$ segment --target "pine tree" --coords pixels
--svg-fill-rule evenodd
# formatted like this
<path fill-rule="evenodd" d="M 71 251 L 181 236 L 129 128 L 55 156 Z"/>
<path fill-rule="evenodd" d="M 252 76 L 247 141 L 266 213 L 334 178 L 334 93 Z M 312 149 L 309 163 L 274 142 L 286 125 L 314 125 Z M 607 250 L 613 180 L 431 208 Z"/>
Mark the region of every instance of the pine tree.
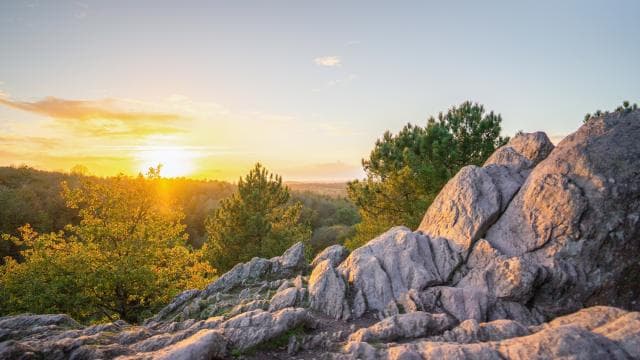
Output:
<path fill-rule="evenodd" d="M 206 221 L 206 229 L 208 237 L 204 250 L 211 264 L 220 271 L 226 271 L 238 263 L 247 261 L 256 256 L 265 257 L 270 257 L 279 255 L 290 246 L 299 241 L 307 241 L 310 237 L 310 227 L 306 224 L 300 222 L 302 207 L 301 203 L 291 203 L 288 188 L 283 186 L 281 177 L 268 172 L 259 162 L 245 177 L 239 180 L 237 191 L 230 197 L 222 201 L 220 206 Z"/>
<path fill-rule="evenodd" d="M 387 131 L 376 143 L 368 159 L 363 159 L 362 163 L 367 177 L 363 180 L 350 182 L 348 186 L 348 195 L 358 208 L 363 221 L 356 226 L 356 235 L 346 243 L 349 247 L 354 248 L 361 245 L 392 226 L 403 225 L 412 228 L 417 227 L 427 208 L 444 185 L 462 167 L 469 164 L 480 165 L 498 148 L 509 140 L 500 136 L 502 116 L 493 112 L 485 113 L 484 106 L 466 101 L 459 106 L 450 108 L 446 114 L 440 113 L 437 118 L 430 118 L 425 128 L 408 124 L 396 136 Z"/>

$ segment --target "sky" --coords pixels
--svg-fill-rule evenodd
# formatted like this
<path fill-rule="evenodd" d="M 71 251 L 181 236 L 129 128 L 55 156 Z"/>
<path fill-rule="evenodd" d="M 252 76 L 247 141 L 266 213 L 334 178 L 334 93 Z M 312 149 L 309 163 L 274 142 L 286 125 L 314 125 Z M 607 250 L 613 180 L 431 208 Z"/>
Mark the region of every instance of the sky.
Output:
<path fill-rule="evenodd" d="M 13 0 L 0 2 L 0 166 L 24 164 L 42 169 L 67 171 L 80 163 L 95 175 L 134 174 L 162 162 L 164 175 L 228 180 L 235 181 L 258 161 L 290 181 L 341 181 L 363 176 L 361 162 L 386 129 L 396 133 L 407 123 L 424 125 L 427 118 L 469 99 L 501 114 L 504 136 L 519 131 L 545 131 L 555 141 L 578 128 L 586 112 L 615 109 L 624 99 L 640 103 L 640 1 L 384 1 L 59 1 Z"/>

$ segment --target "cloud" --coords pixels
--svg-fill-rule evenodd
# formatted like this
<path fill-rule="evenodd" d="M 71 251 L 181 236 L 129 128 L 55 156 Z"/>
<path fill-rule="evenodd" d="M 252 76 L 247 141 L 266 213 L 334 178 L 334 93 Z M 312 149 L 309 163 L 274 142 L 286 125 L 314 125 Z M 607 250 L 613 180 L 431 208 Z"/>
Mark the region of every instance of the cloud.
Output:
<path fill-rule="evenodd" d="M 357 75 L 353 74 L 349 74 L 348 76 L 342 79 L 338 79 L 332 80 L 327 83 L 327 87 L 331 87 L 341 85 L 345 85 L 350 83 L 357 78 Z"/>
<path fill-rule="evenodd" d="M 145 110 L 145 105 L 139 102 L 114 99 L 88 100 L 72 100 L 49 97 L 42 100 L 33 102 L 17 101 L 12 100 L 5 96 L 0 96 L 0 105 L 41 115 L 52 118 L 63 125 L 79 132 L 85 133 L 96 136 L 112 136 L 145 135 L 156 133 L 169 133 L 183 131 L 176 126 L 176 121 L 186 118 L 178 113 L 168 112 L 157 112 Z"/>
<path fill-rule="evenodd" d="M 52 149 L 62 144 L 61 140 L 57 139 L 44 137 L 26 136 L 4 135 L 0 137 L 0 145 L 8 147 L 18 147 L 23 148 L 27 146 L 32 146 L 37 148 L 40 150 L 47 150 Z"/>
<path fill-rule="evenodd" d="M 312 89 L 313 92 L 320 92 L 324 90 L 336 87 L 346 86 L 350 84 L 352 82 L 357 79 L 357 75 L 355 74 L 350 74 L 345 77 L 331 80 L 325 83 L 324 86 L 319 87 L 315 88 Z"/>
<path fill-rule="evenodd" d="M 339 56 L 325 56 L 323 57 L 318 57 L 314 59 L 314 63 L 317 65 L 325 67 L 338 67 L 342 65 L 342 64 L 341 60 Z"/>

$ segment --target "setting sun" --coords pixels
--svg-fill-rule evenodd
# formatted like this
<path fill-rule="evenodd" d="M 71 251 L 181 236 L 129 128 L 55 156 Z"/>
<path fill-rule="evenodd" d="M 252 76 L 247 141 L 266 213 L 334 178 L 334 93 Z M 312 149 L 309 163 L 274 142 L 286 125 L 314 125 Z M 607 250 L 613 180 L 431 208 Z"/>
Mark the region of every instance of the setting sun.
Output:
<path fill-rule="evenodd" d="M 162 164 L 161 173 L 162 177 L 178 177 L 190 175 L 194 170 L 194 166 L 193 162 L 194 154 L 191 152 L 179 147 L 164 147 L 160 148 L 146 148 L 141 150 L 137 155 L 139 162 L 138 170 L 144 174 L 150 168 Z"/>

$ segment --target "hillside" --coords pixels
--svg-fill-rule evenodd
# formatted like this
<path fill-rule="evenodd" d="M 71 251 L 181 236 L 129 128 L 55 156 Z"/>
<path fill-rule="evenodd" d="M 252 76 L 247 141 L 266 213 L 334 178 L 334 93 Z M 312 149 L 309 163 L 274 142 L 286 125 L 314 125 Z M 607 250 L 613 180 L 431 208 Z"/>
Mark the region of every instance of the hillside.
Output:
<path fill-rule="evenodd" d="M 60 231 L 68 224 L 76 224 L 78 220 L 77 210 L 67 207 L 61 195 L 62 190 L 61 183 L 66 182 L 74 186 L 86 178 L 95 181 L 107 181 L 111 178 L 99 178 L 76 173 L 68 173 L 38 170 L 30 167 L 0 167 L 0 233 L 16 235 L 19 227 L 29 223 L 39 234 Z M 287 184 L 295 201 L 300 201 L 304 206 L 304 217 L 302 221 L 309 222 L 313 231 L 311 246 L 320 250 L 326 246 L 342 242 L 344 238 L 352 234 L 352 226 L 360 220 L 355 206 L 346 199 L 346 183 L 315 183 L 293 182 Z M 206 239 L 205 220 L 219 205 L 222 200 L 228 197 L 236 190 L 236 186 L 229 182 L 213 180 L 198 180 L 186 178 L 163 178 L 162 183 L 162 193 L 173 205 L 181 209 L 185 216 L 183 220 L 191 245 L 199 249 Z M 0 261 L 5 256 L 16 256 L 17 250 L 14 245 L 0 239 Z"/>
<path fill-rule="evenodd" d="M 343 198 L 347 196 L 347 184 L 343 182 L 330 183 L 308 182 L 295 182 L 291 181 L 284 183 L 292 190 L 298 192 L 309 192 L 332 197 L 339 197 Z"/>
<path fill-rule="evenodd" d="M 235 267 L 202 290 L 188 290 L 174 298 L 170 304 L 138 327 L 121 321 L 84 327 L 65 315 L 25 315 L 0 318 L 0 358 L 94 359 L 99 358 L 143 359 L 281 358 L 373 359 L 468 358 L 501 359 L 602 358 L 628 359 L 640 358 L 640 290 L 640 141 L 640 111 L 624 110 L 592 118 L 554 147 L 545 133 L 518 134 L 480 166 L 466 166 L 449 181 L 426 212 L 417 230 L 396 226 L 351 253 L 339 244 L 324 249 L 309 265 L 304 258 L 304 245 L 299 242 L 280 256 L 269 259 L 256 258 Z"/>

